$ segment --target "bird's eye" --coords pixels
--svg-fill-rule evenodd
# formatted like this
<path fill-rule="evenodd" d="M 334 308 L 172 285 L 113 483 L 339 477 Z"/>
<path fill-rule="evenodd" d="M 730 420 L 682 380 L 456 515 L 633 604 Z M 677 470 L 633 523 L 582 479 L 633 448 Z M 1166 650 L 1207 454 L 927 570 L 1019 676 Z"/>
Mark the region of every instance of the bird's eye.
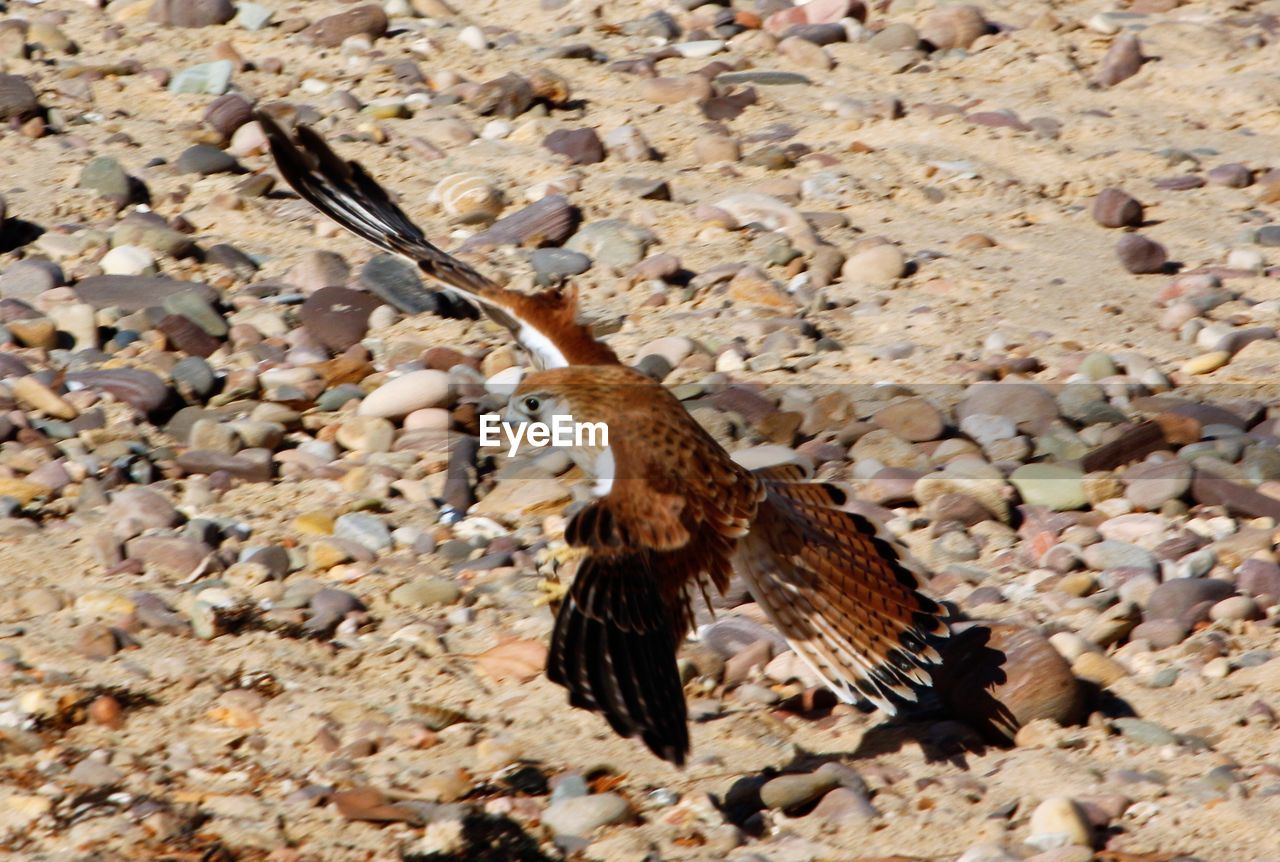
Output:
<path fill-rule="evenodd" d="M 530 413 L 536 413 L 540 407 L 540 400 L 536 397 L 527 397 L 524 401 L 524 408 Z"/>

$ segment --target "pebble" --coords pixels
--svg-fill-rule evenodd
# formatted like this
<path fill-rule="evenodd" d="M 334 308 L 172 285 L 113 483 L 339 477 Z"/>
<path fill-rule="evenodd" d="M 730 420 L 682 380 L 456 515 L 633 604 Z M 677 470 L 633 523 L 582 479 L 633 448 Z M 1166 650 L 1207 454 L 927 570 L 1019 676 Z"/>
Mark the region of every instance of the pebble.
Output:
<path fill-rule="evenodd" d="M 34 90 L 25 78 L 10 74 L 0 74 L 0 120 L 24 119 L 37 111 L 39 104 Z"/>
<path fill-rule="evenodd" d="M 443 211 L 460 223 L 467 224 L 492 221 L 500 215 L 503 207 L 503 194 L 483 176 L 473 173 L 455 173 L 444 178 L 436 185 L 433 196 L 438 200 Z"/>
<path fill-rule="evenodd" d="M 1179 578 L 1160 584 L 1152 593 L 1146 604 L 1144 615 L 1146 620 L 1168 619 L 1195 622 L 1188 618 L 1198 606 L 1215 604 L 1233 595 L 1235 591 L 1230 583 L 1222 580 L 1203 578 Z"/>
<path fill-rule="evenodd" d="M 905 275 L 907 262 L 904 253 L 894 245 L 882 244 L 854 254 L 847 258 L 841 269 L 842 280 L 853 284 L 877 286 L 889 284 Z"/>
<path fill-rule="evenodd" d="M 371 40 L 376 40 L 388 31 L 388 17 L 380 6 L 372 4 L 358 6 L 346 11 L 321 18 L 303 31 L 302 36 L 322 47 L 337 48 L 347 39 L 356 36 L 364 36 Z"/>
<path fill-rule="evenodd" d="M 360 270 L 359 281 L 371 293 L 389 305 L 404 313 L 412 315 L 438 311 L 441 307 L 437 294 L 424 286 L 417 267 L 397 255 L 379 254 L 371 258 Z"/>
<path fill-rule="evenodd" d="M 1104 188 L 1094 199 L 1092 214 L 1095 221 L 1102 226 L 1111 228 L 1138 227 L 1142 225 L 1144 218 L 1144 210 L 1142 204 L 1120 188 Z"/>
<path fill-rule="evenodd" d="M 1109 88 L 1117 85 L 1139 73 L 1144 61 L 1141 45 L 1137 35 L 1129 33 L 1117 37 L 1108 49 L 1101 62 L 1095 79 L 1098 85 Z"/>
<path fill-rule="evenodd" d="M 1018 729 L 1040 719 L 1050 719 L 1063 726 L 1079 719 L 1083 706 L 1081 689 L 1069 665 L 1042 634 L 1032 629 L 1004 623 L 970 623 L 963 631 L 953 635 L 944 649 L 944 663 L 956 670 L 941 677 L 939 693 L 955 714 L 984 734 L 1013 739 Z"/>
<path fill-rule="evenodd" d="M 390 530 L 382 519 L 373 515 L 358 512 L 344 514 L 334 521 L 333 536 L 354 542 L 376 553 L 391 549 L 393 543 Z"/>
<path fill-rule="evenodd" d="M 594 261 L 620 269 L 625 269 L 639 264 L 644 258 L 650 244 L 656 239 L 651 232 L 621 219 L 608 219 L 587 223 L 571 237 L 565 245 L 566 249 L 583 254 Z"/>
<path fill-rule="evenodd" d="M 154 274 L 156 270 L 156 262 L 154 257 L 147 249 L 136 246 L 124 245 L 115 247 L 102 258 L 99 263 L 104 273 L 111 275 L 139 276 L 143 275 Z"/>
<path fill-rule="evenodd" d="M 586 272 L 591 266 L 591 260 L 587 255 L 565 249 L 548 248 L 535 250 L 530 257 L 531 265 L 540 278 L 546 282 L 556 282 L 570 276 Z"/>
<path fill-rule="evenodd" d="M 1041 850 L 1046 850 L 1069 845 L 1080 845 L 1088 847 L 1092 844 L 1093 829 L 1080 805 L 1073 799 L 1062 795 L 1044 799 L 1032 812 L 1028 826 L 1030 834 L 1025 842 Z"/>
<path fill-rule="evenodd" d="M 239 173 L 243 170 L 235 158 L 228 153 L 210 145 L 196 144 L 183 152 L 176 161 L 175 166 L 180 172 L 207 175 L 232 172 Z"/>
<path fill-rule="evenodd" d="M 759 792 L 761 800 L 767 808 L 785 811 L 797 809 L 816 801 L 838 784 L 838 779 L 833 773 L 819 771 L 805 774 L 783 775 L 771 779 L 762 785 Z"/>
<path fill-rule="evenodd" d="M 388 381 L 366 396 L 358 408 L 358 415 L 367 417 L 400 418 L 416 410 L 444 405 L 449 401 L 450 387 L 448 374 L 433 369 L 422 369 L 409 372 Z"/>
<path fill-rule="evenodd" d="M 169 82 L 169 92 L 176 94 L 198 94 L 221 96 L 229 91 L 236 64 L 229 60 L 217 60 L 211 62 L 192 65 L 178 71 Z"/>
<path fill-rule="evenodd" d="M 99 157 L 89 161 L 81 172 L 78 186 L 92 190 L 102 197 L 112 201 L 121 209 L 134 197 L 134 186 L 132 180 L 117 160 L 109 157 Z"/>
<path fill-rule="evenodd" d="M 1123 267 L 1130 272 L 1136 274 L 1149 274 L 1163 272 L 1168 261 L 1167 252 L 1161 244 L 1135 233 L 1126 235 L 1116 244 L 1116 253 Z"/>
<path fill-rule="evenodd" d="M 945 418 L 937 407 L 922 398 L 908 398 L 879 410 L 874 417 L 874 422 L 904 440 L 911 442 L 924 442 L 939 439 L 945 431 Z"/>
<path fill-rule="evenodd" d="M 1063 464 L 1035 463 L 1020 466 L 1010 475 L 1009 480 L 1018 490 L 1024 502 L 1030 505 L 1044 506 L 1057 511 L 1065 511 L 1082 507 L 1088 502 L 1083 483 L 1083 473 L 1077 468 Z"/>
<path fill-rule="evenodd" d="M 595 164 L 605 159 L 605 147 L 594 130 L 587 128 L 579 129 L 559 129 L 549 134 L 543 141 L 543 146 L 552 152 L 566 157 L 570 164 L 579 165 Z"/>
<path fill-rule="evenodd" d="M 235 7 L 231 0 L 155 0 L 148 15 L 149 20 L 171 27 L 196 28 L 220 25 L 230 21 L 236 13 Z"/>
<path fill-rule="evenodd" d="M 1136 508 L 1155 511 L 1169 501 L 1179 499 L 1189 490 L 1192 477 L 1192 467 L 1178 458 L 1162 462 L 1146 462 L 1132 466 L 1122 474 L 1121 478 L 1126 487 L 1125 496 Z"/>
<path fill-rule="evenodd" d="M 1181 367 L 1183 373 L 1193 375 L 1209 374 L 1227 365 L 1231 359 L 1231 352 L 1224 350 L 1216 350 L 1201 354 L 1184 362 Z"/>
<path fill-rule="evenodd" d="M 595 832 L 598 828 L 620 822 L 631 816 L 630 805 L 625 798 L 615 793 L 601 793 L 561 799 L 550 804 L 541 814 L 541 821 L 554 835 L 586 837 Z"/>
<path fill-rule="evenodd" d="M 964 4 L 948 4 L 932 11 L 924 19 L 919 29 L 921 38 L 939 50 L 956 48 L 967 49 L 980 37 L 986 34 L 990 28 L 979 6 Z"/>
<path fill-rule="evenodd" d="M 411 608 L 423 608 L 454 604 L 462 597 L 462 590 L 451 580 L 439 577 L 424 577 L 412 580 L 393 589 L 390 594 L 391 601 L 398 605 Z"/>
<path fill-rule="evenodd" d="M 323 287 L 308 296 L 302 305 L 300 316 L 303 325 L 309 334 L 321 344 L 336 352 L 341 352 L 358 343 L 367 333 L 369 316 L 381 303 L 376 297 L 368 293 L 343 287 Z"/>

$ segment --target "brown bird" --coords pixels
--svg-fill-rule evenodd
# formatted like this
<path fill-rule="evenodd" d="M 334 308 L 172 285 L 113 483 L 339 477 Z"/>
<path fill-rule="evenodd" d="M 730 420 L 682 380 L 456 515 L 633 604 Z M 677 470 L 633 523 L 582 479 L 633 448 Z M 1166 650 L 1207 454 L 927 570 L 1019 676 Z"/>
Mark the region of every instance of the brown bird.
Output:
<path fill-rule="evenodd" d="M 302 153 L 270 119 L 261 117 L 282 175 L 300 194 L 343 225 L 381 247 L 409 256 L 428 274 L 460 290 L 510 330 L 542 370 L 525 375 L 508 403 L 507 421 L 552 422 L 558 415 L 579 423 L 605 423 L 607 438 L 569 448 L 572 458 L 593 480 L 594 499 L 572 516 L 565 530 L 566 543 L 583 551 L 575 578 L 557 614 L 547 663 L 547 678 L 567 688 L 572 705 L 601 713 L 620 736 L 639 736 L 657 756 L 682 765 L 689 751 L 686 704 L 676 661 L 677 649 L 692 627 L 694 602 L 712 587 L 723 592 L 736 569 L 766 614 L 800 656 L 842 701 L 866 699 L 893 715 L 896 701 L 915 699 L 915 688 L 932 683 L 927 666 L 941 661 L 930 640 L 948 635 L 940 606 L 920 593 L 910 564 L 868 519 L 843 509 L 847 497 L 833 484 L 807 482 L 801 468 L 789 465 L 751 471 L 736 463 L 663 386 L 624 365 L 576 321 L 576 295 L 555 291 L 529 296 L 502 289 L 435 247 L 358 165 L 340 160 L 310 129 L 297 130 Z"/>

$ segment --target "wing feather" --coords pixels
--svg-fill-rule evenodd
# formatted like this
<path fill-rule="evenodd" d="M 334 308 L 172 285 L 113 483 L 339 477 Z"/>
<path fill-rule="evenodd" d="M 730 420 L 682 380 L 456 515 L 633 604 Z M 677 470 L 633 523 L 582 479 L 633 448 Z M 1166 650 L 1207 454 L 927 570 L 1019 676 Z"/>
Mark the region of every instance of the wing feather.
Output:
<path fill-rule="evenodd" d="M 340 158 L 317 132 L 302 124 L 295 128 L 296 143 L 269 114 L 259 111 L 254 115 L 262 127 L 281 176 L 303 198 L 340 225 L 378 247 L 413 260 L 426 275 L 454 288 L 510 333 L 542 369 L 577 364 L 606 365 L 621 364 L 613 351 L 596 339 L 588 327 L 577 321 L 577 292 L 553 289 L 531 295 L 504 289 L 466 263 L 435 246 L 375 179 L 359 163 Z"/>

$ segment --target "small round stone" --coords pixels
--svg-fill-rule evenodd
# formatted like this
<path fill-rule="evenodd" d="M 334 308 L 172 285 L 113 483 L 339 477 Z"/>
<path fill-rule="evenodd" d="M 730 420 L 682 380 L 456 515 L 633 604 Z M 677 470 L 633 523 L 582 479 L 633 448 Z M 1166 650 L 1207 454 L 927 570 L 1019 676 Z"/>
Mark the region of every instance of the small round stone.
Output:
<path fill-rule="evenodd" d="M 1150 274 L 1163 272 L 1168 260 L 1167 252 L 1162 245 L 1138 234 L 1127 234 L 1116 244 L 1116 253 L 1123 267 L 1133 274 Z"/>
<path fill-rule="evenodd" d="M 1098 224 L 1108 228 L 1137 227 L 1142 224 L 1144 216 L 1142 204 L 1122 189 L 1112 187 L 1103 189 L 1095 198 L 1092 209 L 1092 216 Z"/>

